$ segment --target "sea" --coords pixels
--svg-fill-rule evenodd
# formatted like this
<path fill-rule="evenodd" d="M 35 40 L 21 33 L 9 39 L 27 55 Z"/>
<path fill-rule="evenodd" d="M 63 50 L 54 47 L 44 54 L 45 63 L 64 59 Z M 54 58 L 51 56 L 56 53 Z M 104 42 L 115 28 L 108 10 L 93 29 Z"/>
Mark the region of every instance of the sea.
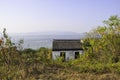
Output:
<path fill-rule="evenodd" d="M 19 42 L 19 40 L 23 40 L 22 48 L 23 46 L 24 50 L 25 48 L 38 49 L 42 47 L 48 48 L 51 49 L 52 47 L 52 43 L 54 39 L 80 39 L 84 38 L 84 34 L 76 35 L 27 35 L 21 34 L 23 35 L 11 35 L 10 37 L 13 43 L 14 42 L 17 46 Z"/>

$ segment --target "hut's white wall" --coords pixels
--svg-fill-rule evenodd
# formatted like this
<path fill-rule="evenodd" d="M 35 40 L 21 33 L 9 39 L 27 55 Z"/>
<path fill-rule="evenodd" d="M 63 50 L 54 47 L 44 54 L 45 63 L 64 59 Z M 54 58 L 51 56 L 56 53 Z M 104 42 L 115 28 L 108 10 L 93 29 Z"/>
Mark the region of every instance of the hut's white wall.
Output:
<path fill-rule="evenodd" d="M 85 51 L 81 50 L 80 49 L 79 54 L 83 54 L 84 52 Z"/>
<path fill-rule="evenodd" d="M 74 51 L 65 51 L 66 55 L 65 58 L 66 56 L 66 61 L 71 60 L 69 59 L 74 59 L 75 53 L 74 55 Z"/>
<path fill-rule="evenodd" d="M 65 52 L 65 57 L 66 61 L 70 60 L 71 59 L 75 59 L 75 52 L 79 52 L 79 54 L 83 54 L 83 50 L 78 50 L 80 51 L 52 51 L 52 56 L 53 60 L 57 59 L 59 57 L 61 52 Z"/>
<path fill-rule="evenodd" d="M 52 56 L 53 60 L 58 59 L 56 58 L 60 56 L 60 51 L 52 51 Z"/>

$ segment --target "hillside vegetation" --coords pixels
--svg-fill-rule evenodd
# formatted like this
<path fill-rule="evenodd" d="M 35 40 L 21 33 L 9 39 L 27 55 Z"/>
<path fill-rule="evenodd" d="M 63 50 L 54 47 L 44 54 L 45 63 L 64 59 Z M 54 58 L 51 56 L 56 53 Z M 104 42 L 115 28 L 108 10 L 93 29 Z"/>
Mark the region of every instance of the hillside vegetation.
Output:
<path fill-rule="evenodd" d="M 41 48 L 37 50 L 29 49 L 24 49 L 22 48 L 23 40 L 20 40 L 17 45 L 12 42 L 10 38 L 6 32 L 6 29 L 3 30 L 3 33 L 0 39 L 0 80 L 119 80 L 120 78 L 120 31 L 120 19 L 119 17 L 115 15 L 116 16 L 111 16 L 109 19 L 104 21 L 105 25 L 103 26 L 99 26 L 95 29 L 91 30 L 93 31 L 88 32 L 86 38 L 83 39 L 83 43 L 82 45 L 84 50 L 84 54 L 80 55 L 81 56 L 77 59 L 68 61 L 69 62 L 63 62 L 62 58 L 61 57 L 56 60 L 52 60 L 52 55 L 51 57 L 52 51 L 53 50 L 45 48 Z"/>

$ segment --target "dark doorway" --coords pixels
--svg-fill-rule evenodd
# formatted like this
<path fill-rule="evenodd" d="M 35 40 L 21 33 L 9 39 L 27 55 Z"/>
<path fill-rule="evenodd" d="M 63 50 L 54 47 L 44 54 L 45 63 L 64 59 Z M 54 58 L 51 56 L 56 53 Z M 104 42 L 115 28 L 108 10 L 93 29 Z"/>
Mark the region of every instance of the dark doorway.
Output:
<path fill-rule="evenodd" d="M 63 63 L 65 60 L 65 52 L 60 52 L 60 57 L 63 57 Z"/>
<path fill-rule="evenodd" d="M 79 58 L 79 52 L 75 52 L 75 59 Z"/>

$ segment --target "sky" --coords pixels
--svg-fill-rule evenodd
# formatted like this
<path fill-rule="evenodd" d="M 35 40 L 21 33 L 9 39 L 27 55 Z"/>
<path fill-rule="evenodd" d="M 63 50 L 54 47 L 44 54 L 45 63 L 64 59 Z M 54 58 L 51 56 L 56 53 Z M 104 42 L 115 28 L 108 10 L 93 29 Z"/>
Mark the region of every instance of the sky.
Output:
<path fill-rule="evenodd" d="M 35 32 L 54 31 L 66 31 L 81 33 L 88 32 L 94 28 L 100 25 L 103 25 L 102 21 L 107 19 L 112 15 L 116 15 L 120 16 L 120 0 L 0 0 L 0 31 L 2 31 L 4 27 L 5 28 L 7 29 L 7 32 L 14 33 L 22 33 Z"/>

